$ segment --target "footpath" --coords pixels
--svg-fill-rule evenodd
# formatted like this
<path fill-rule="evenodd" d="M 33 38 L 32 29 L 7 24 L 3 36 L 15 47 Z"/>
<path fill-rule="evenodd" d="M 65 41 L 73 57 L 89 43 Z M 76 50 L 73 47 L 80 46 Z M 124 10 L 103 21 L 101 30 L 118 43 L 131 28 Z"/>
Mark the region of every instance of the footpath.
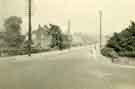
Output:
<path fill-rule="evenodd" d="M 8 60 L 12 61 L 15 60 L 19 61 L 32 60 L 36 58 L 39 58 L 43 56 L 47 57 L 60 55 L 65 54 L 68 52 L 79 49 L 87 47 L 85 46 L 79 46 L 77 47 L 73 47 L 68 49 L 60 50 L 51 51 L 38 53 L 31 54 L 31 56 L 25 55 L 9 56 L 10 57 L 0 57 L 0 61 L 7 61 L 5 60 L 10 61 Z"/>

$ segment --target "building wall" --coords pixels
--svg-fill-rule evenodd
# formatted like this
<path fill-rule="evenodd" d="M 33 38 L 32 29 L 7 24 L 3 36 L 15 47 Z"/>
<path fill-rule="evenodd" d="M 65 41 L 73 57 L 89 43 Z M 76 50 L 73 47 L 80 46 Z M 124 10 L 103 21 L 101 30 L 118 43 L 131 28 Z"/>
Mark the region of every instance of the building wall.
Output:
<path fill-rule="evenodd" d="M 51 43 L 51 36 L 48 35 L 43 37 L 43 38 L 40 39 L 36 38 L 37 37 L 33 35 L 32 38 L 34 43 L 34 47 L 39 47 L 45 49 L 49 48 L 51 46 L 49 46 Z"/>

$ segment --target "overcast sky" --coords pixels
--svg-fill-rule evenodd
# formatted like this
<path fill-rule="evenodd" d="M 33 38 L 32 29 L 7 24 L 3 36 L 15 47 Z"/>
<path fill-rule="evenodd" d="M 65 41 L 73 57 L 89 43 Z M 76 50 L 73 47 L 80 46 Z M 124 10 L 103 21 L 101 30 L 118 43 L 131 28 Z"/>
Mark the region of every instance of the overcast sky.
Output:
<path fill-rule="evenodd" d="M 135 5 L 135 1 L 133 0 L 34 0 L 33 3 L 33 24 L 34 28 L 36 28 L 38 23 L 43 24 L 53 23 L 56 24 L 60 25 L 66 31 L 67 21 L 69 18 L 71 21 L 71 28 L 72 32 L 85 32 L 93 34 L 98 34 L 99 32 L 99 15 L 98 11 L 101 10 L 103 11 L 103 32 L 104 34 L 108 34 L 114 32 L 118 32 L 125 28 L 128 24 L 129 24 L 130 20 L 135 20 L 135 10 L 134 12 Z M 26 10 L 26 3 L 23 2 L 28 0 L 2 0 L 6 2 L 3 3 L 8 3 L 7 7 L 8 6 L 9 7 L 7 11 L 9 12 L 8 15 L 14 15 L 12 14 L 19 15 L 24 15 L 24 6 Z M 24 21 L 25 23 L 27 22 L 25 21 Z M 19 3 L 18 5 L 16 4 Z"/>

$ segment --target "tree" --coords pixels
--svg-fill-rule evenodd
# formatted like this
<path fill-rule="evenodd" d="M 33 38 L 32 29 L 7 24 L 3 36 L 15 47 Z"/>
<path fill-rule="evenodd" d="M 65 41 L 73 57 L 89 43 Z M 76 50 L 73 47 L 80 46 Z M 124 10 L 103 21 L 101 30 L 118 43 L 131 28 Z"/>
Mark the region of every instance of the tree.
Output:
<path fill-rule="evenodd" d="M 135 56 L 134 52 L 135 54 L 135 22 L 131 21 L 131 24 L 125 29 L 119 33 L 114 33 L 114 34 L 108 41 L 106 45 L 107 48 L 112 48 L 121 56 Z"/>
<path fill-rule="evenodd" d="M 16 16 L 12 16 L 8 18 L 7 18 L 4 23 L 4 26 L 6 31 L 6 35 L 5 40 L 9 48 L 10 47 L 14 47 L 18 48 L 22 46 L 20 45 L 24 42 L 25 36 L 21 35 L 21 25 L 23 22 L 21 18 Z"/>
<path fill-rule="evenodd" d="M 62 36 L 62 32 L 59 26 L 51 24 L 50 25 L 49 33 L 52 37 L 51 46 L 50 44 L 51 48 L 57 47 L 56 48 L 62 49 L 63 47 L 63 41 Z"/>
<path fill-rule="evenodd" d="M 10 34 L 11 35 L 12 34 L 13 35 L 17 35 L 21 33 L 21 25 L 23 22 L 21 18 L 16 16 L 12 16 L 8 18 L 7 18 L 4 23 L 4 26 L 6 30 L 6 32 Z"/>

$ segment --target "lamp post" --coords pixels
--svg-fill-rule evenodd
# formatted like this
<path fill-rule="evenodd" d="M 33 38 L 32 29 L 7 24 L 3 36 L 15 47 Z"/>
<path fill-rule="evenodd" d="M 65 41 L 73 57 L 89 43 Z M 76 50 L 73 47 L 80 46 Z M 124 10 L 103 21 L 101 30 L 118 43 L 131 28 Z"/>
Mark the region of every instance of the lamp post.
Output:
<path fill-rule="evenodd" d="M 69 18 L 68 23 L 68 33 L 69 45 L 69 50 L 71 47 L 71 22 Z"/>
<path fill-rule="evenodd" d="M 103 15 L 101 10 L 99 11 L 100 23 L 100 50 L 102 47 L 102 17 Z"/>

